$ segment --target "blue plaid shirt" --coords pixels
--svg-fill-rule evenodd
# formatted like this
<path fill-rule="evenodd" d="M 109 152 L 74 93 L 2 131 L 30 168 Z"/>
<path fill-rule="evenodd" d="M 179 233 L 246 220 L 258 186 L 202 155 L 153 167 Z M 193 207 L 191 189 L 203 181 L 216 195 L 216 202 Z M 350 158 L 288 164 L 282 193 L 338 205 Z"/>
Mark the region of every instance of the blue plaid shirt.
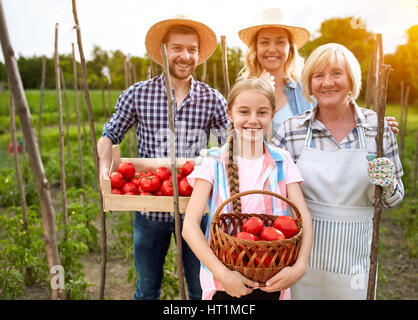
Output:
<path fill-rule="evenodd" d="M 162 74 L 149 80 L 136 83 L 124 91 L 117 100 L 114 113 L 109 121 L 105 123 L 102 135 L 111 139 L 114 144 L 120 144 L 124 136 L 132 126 L 134 126 L 138 141 L 138 152 L 140 158 L 169 158 L 169 136 L 168 103 L 164 75 Z M 176 138 L 176 158 L 193 158 L 199 155 L 200 150 L 207 147 L 211 132 L 221 146 L 225 143 L 229 124 L 226 112 L 226 102 L 221 93 L 204 83 L 197 81 L 192 78 L 189 93 L 179 107 L 174 99 L 174 119 Z M 141 213 L 146 217 L 155 221 L 173 221 L 172 214 L 165 212 Z M 174 87 L 172 93 L 174 97 Z"/>

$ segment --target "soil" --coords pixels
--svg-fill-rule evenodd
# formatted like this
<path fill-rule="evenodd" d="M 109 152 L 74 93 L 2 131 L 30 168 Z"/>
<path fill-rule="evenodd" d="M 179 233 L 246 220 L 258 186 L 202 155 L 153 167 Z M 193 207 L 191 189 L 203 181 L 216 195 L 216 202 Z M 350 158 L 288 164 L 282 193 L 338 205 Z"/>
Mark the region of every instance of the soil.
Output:
<path fill-rule="evenodd" d="M 379 277 L 377 293 L 377 298 L 387 300 L 414 300 L 418 299 L 418 258 L 410 258 L 407 246 L 404 241 L 404 232 L 398 221 L 392 219 L 387 214 L 383 214 L 381 220 L 381 226 L 387 230 L 379 235 L 380 241 L 383 246 L 383 250 L 379 254 Z"/>
<path fill-rule="evenodd" d="M 387 214 L 383 214 L 381 221 L 381 225 L 386 231 L 380 234 L 381 246 L 378 248 L 384 248 L 379 253 L 379 275 L 377 295 L 377 299 L 382 300 L 413 300 L 418 299 L 418 285 L 417 281 L 418 269 L 418 259 L 409 257 L 408 249 L 403 240 L 403 230 L 397 221 L 393 219 Z M 112 254 L 108 259 L 106 280 L 105 299 L 122 300 L 131 300 L 134 292 L 134 288 L 135 284 L 127 282 L 128 272 L 132 265 L 132 261 Z M 86 281 L 94 286 L 87 288 L 92 299 L 98 299 L 100 272 L 100 263 L 101 259 L 100 252 L 88 254 L 83 260 Z M 26 299 L 35 300 L 50 299 L 50 292 L 43 286 L 39 284 L 26 288 L 27 295 Z M 108 240 L 111 244 L 112 237 L 108 234 Z M 110 231 L 110 223 L 108 229 Z"/>

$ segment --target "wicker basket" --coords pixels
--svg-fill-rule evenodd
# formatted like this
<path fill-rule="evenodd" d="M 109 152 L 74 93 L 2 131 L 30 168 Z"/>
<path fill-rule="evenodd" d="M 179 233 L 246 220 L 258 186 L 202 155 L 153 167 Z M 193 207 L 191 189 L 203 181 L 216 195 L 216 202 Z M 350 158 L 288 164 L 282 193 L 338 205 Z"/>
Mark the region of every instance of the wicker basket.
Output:
<path fill-rule="evenodd" d="M 224 201 L 216 210 L 213 217 L 210 229 L 210 247 L 217 256 L 229 269 L 238 271 L 246 277 L 257 282 L 262 286 L 269 279 L 285 267 L 293 265 L 297 258 L 301 243 L 302 231 L 302 220 L 298 208 L 288 199 L 278 194 L 269 191 L 259 190 L 252 190 L 237 194 Z M 278 241 L 254 241 L 235 238 L 235 235 L 240 232 L 243 224 L 248 218 L 255 216 L 260 218 L 263 222 L 265 227 L 272 226 L 277 216 L 268 214 L 249 214 L 237 213 L 219 214 L 224 206 L 238 198 L 251 194 L 264 194 L 276 197 L 290 205 L 294 210 L 296 214 L 296 221 L 298 228 L 298 233 L 291 238 Z M 271 259 L 270 263 L 267 259 Z"/>

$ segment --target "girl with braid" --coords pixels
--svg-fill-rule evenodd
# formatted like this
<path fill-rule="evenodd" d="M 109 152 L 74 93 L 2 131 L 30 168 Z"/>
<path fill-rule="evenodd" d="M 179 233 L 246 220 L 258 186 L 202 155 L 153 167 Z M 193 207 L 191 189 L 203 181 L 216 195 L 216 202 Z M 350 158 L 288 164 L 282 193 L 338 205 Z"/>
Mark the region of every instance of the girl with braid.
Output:
<path fill-rule="evenodd" d="M 271 127 L 276 105 L 274 93 L 270 85 L 259 79 L 246 79 L 235 84 L 230 93 L 227 103 L 227 113 L 231 124 L 227 144 L 205 157 L 188 177 L 188 181 L 194 188 L 186 211 L 182 234 L 190 247 L 201 262 L 200 279 L 203 292 L 202 299 L 290 299 L 290 287 L 304 275 L 307 269 L 312 240 L 312 222 L 299 185 L 303 180 L 289 153 L 265 142 L 265 135 Z M 245 277 L 239 272 L 230 270 L 218 259 L 209 246 L 209 231 L 214 212 L 219 205 L 233 195 L 248 190 L 269 190 L 290 199 L 300 210 L 304 231 L 299 255 L 294 265 L 286 267 L 266 282 L 265 286 L 261 286 L 257 283 Z M 222 213 L 240 212 L 281 215 L 285 214 L 292 215 L 287 209 L 287 204 L 274 197 L 261 194 L 250 194 L 224 207 Z M 207 202 L 210 208 L 209 219 L 205 234 L 200 230 L 200 224 Z"/>

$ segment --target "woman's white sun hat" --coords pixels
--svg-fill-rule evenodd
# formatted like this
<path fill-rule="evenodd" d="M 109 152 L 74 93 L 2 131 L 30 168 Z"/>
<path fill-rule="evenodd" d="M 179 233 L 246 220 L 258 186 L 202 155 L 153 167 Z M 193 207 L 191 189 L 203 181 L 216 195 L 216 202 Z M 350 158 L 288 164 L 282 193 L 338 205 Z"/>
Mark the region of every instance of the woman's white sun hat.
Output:
<path fill-rule="evenodd" d="M 275 27 L 285 29 L 292 35 L 296 46 L 299 50 L 310 38 L 310 34 L 308 30 L 302 27 L 291 26 L 284 24 L 284 20 L 283 15 L 281 10 L 277 8 L 270 8 L 264 10 L 261 16 L 260 20 L 256 25 L 240 30 L 238 34 L 241 40 L 249 47 L 251 43 L 259 30 L 269 27 Z"/>

